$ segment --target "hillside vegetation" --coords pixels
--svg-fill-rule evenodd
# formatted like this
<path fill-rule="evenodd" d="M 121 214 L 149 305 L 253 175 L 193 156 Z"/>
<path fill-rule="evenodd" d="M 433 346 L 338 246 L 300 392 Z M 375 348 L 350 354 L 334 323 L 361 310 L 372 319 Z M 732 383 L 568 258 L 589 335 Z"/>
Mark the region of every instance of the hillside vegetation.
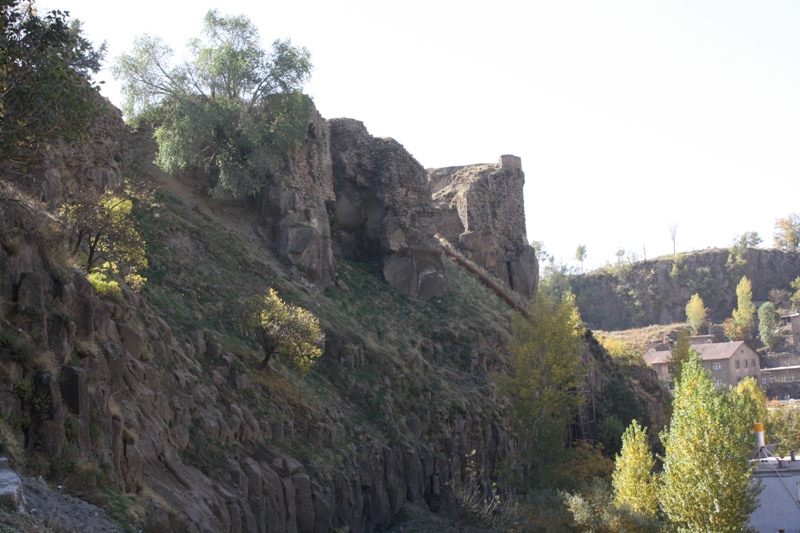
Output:
<path fill-rule="evenodd" d="M 569 276 L 565 281 L 575 295 L 582 317 L 590 328 L 605 330 L 623 330 L 653 325 L 662 325 L 686 321 L 685 307 L 692 295 L 699 294 L 709 311 L 709 319 L 719 323 L 730 316 L 736 305 L 736 286 L 744 275 L 753 283 L 753 301 L 760 302 L 770 300 L 770 290 L 777 289 L 793 293 L 791 283 L 800 275 L 800 252 L 774 249 L 747 248 L 735 257 L 729 249 L 719 249 L 679 254 L 671 257 L 606 267 L 583 275 Z"/>
<path fill-rule="evenodd" d="M 553 387 L 559 395 L 581 398 L 549 419 L 560 421 L 546 455 L 515 432 L 514 408 L 524 402 L 501 393 L 496 383 L 512 374 L 510 347 L 514 330 L 535 337 L 543 320 L 526 322 L 516 309 L 538 280 L 537 261 L 523 238 L 522 204 L 517 203 L 506 234 L 488 238 L 492 262 L 468 270 L 443 256 L 435 225 L 438 215 L 424 169 L 395 140 L 371 138 L 362 123 L 348 119 L 324 120 L 297 89 L 308 74 L 305 51 L 277 41 L 275 54 L 295 54 L 304 68 L 252 108 L 243 128 L 258 124 L 250 145 L 226 150 L 227 170 L 206 157 L 201 163 L 182 152 L 232 142 L 241 131 L 224 120 L 227 115 L 189 87 L 185 93 L 169 92 L 169 109 L 153 109 L 159 142 L 175 123 L 190 133 L 198 100 L 218 136 L 172 145 L 170 174 L 155 166 L 156 147 L 146 123 L 137 132 L 122 122 L 121 114 L 92 90 L 76 92 L 91 120 L 65 138 L 42 136 L 17 139 L 0 162 L 0 371 L 0 435 L 14 471 L 44 478 L 65 495 L 86 499 L 110 512 L 123 528 L 147 531 L 376 532 L 426 513 L 438 513 L 437 524 L 498 525 L 493 512 L 501 503 L 510 512 L 527 491 L 572 488 L 595 475 L 608 476 L 625 427 L 635 418 L 657 431 L 665 424 L 666 392 L 652 372 L 631 357 L 610 355 L 570 310 L 571 379 Z M 283 351 L 267 359 L 269 344 L 253 325 L 253 304 L 267 296 L 313 323 L 303 365 Z M 3 5 L 6 44 L 14 45 L 14 22 L 44 23 L 26 4 Z M 57 45 L 86 52 L 77 27 L 67 32 L 62 15 L 55 15 Z M 484 165 L 490 175 L 509 175 L 520 188 L 523 176 L 518 158 L 507 156 L 504 165 Z M 269 109 L 283 116 L 290 139 L 251 151 L 287 131 L 261 127 Z M 205 49 L 197 58 L 205 74 L 231 63 Z M 70 78 L 54 68 L 53 82 L 84 83 L 87 65 L 78 60 Z M 246 17 L 222 18 L 210 11 L 206 23 L 250 29 Z M 490 290 L 476 278 L 504 265 L 507 278 Z M 269 108 L 276 94 L 296 101 L 296 106 Z M 513 299 L 502 286 L 513 277 L 519 290 Z M 156 41 L 141 40 L 144 54 L 160 50 Z M 31 53 L 57 58 L 59 53 L 34 47 Z M 248 48 L 261 67 L 265 56 Z M 15 125 L 26 117 L 4 116 Z M 485 250 L 479 238 L 472 253 Z M 523 391 L 534 397 L 546 388 Z"/>

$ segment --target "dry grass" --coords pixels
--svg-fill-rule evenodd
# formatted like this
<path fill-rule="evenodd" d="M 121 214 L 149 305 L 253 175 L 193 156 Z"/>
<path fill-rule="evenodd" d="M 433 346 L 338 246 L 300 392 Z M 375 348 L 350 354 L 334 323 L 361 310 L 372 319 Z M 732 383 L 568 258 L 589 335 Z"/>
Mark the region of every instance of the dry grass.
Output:
<path fill-rule="evenodd" d="M 646 350 L 649 344 L 664 342 L 663 341 L 667 335 L 672 336 L 683 330 L 687 330 L 690 327 L 685 323 L 675 323 L 666 325 L 653 325 L 641 328 L 618 331 L 609 331 L 593 330 L 596 337 L 601 336 L 620 340 L 633 347 L 642 351 Z"/>

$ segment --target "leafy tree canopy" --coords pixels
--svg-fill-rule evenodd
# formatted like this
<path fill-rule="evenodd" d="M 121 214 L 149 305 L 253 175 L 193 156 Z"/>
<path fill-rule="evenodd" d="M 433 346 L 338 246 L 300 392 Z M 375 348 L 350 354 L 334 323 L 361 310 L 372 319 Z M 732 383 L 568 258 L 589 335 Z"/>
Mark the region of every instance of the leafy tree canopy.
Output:
<path fill-rule="evenodd" d="M 758 308 L 759 328 L 759 334 L 762 342 L 768 347 L 773 348 L 776 344 L 778 337 L 775 333 L 777 326 L 777 313 L 774 304 L 771 302 L 766 302 Z"/>
<path fill-rule="evenodd" d="M 266 368 L 275 352 L 289 359 L 287 360 L 303 373 L 308 372 L 316 359 L 322 354 L 322 350 L 317 346 L 324 337 L 317 318 L 313 313 L 301 307 L 284 302 L 274 289 L 270 288 L 264 296 L 258 298 L 255 309 L 248 318 L 247 328 L 254 332 L 265 353 L 261 367 Z"/>
<path fill-rule="evenodd" d="M 775 223 L 775 231 L 773 234 L 775 246 L 782 249 L 793 251 L 800 248 L 800 214 L 796 213 L 792 213 L 786 217 L 777 219 Z"/>
<path fill-rule="evenodd" d="M 697 334 L 702 326 L 706 321 L 708 310 L 705 306 L 704 303 L 699 294 L 694 294 L 688 303 L 686 307 L 687 322 L 692 329 L 693 334 Z"/>
<path fill-rule="evenodd" d="M 41 15 L 37 13 L 32 2 L 17 0 L 0 0 L 0 156 L 4 164 L 19 172 L 23 172 L 40 161 L 44 148 L 58 140 L 73 142 L 84 140 L 88 137 L 90 125 L 106 107 L 97 92 L 98 86 L 91 81 L 91 75 L 99 70 L 105 50 L 105 44 L 96 49 L 82 36 L 79 22 L 69 20 L 68 12 L 54 11 Z"/>
<path fill-rule="evenodd" d="M 571 391 L 579 384 L 583 370 L 579 347 L 581 333 L 580 318 L 571 293 L 555 305 L 548 297 L 537 292 L 532 299 L 529 321 L 520 317 L 514 322 L 510 351 L 513 376 L 499 378 L 501 389 L 513 398 L 513 416 L 520 434 L 530 445 L 530 462 L 535 469 L 548 465 L 554 465 L 563 454 L 571 419 L 585 398 Z"/>
<path fill-rule="evenodd" d="M 753 398 L 739 389 L 717 390 L 698 356 L 693 356 L 684 364 L 682 378 L 677 384 L 674 399 L 672 416 L 669 428 L 660 434 L 666 452 L 659 494 L 659 502 L 675 532 L 716 533 L 749 531 L 747 527 L 749 516 L 757 506 L 755 500 L 760 488 L 752 486 L 750 477 L 752 469 L 748 462 L 748 455 L 752 448 L 752 416 L 759 408 L 752 404 Z"/>
<path fill-rule="evenodd" d="M 293 47 L 290 40 L 276 40 L 269 51 L 262 49 L 257 29 L 245 15 L 223 16 L 213 9 L 206 14 L 201 38 L 191 40 L 188 45 L 189 61 L 175 65 L 172 60 L 173 52 L 160 38 L 145 35 L 136 39 L 133 51 L 118 58 L 113 68 L 114 76 L 124 82 L 124 113 L 135 124 L 143 122 L 157 125 L 155 136 L 160 147 L 156 163 L 168 173 L 192 167 L 201 167 L 218 176 L 217 191 L 226 190 L 237 196 L 255 195 L 284 160 L 286 152 L 302 143 L 311 106 L 311 100 L 299 92 L 311 73 L 310 53 L 303 47 Z"/>
<path fill-rule="evenodd" d="M 694 352 L 690 348 L 691 344 L 689 338 L 689 333 L 686 331 L 679 331 L 675 345 L 670 349 L 670 363 L 672 368 L 671 373 L 674 383 L 679 382 L 682 376 L 682 370 L 684 365 L 691 357 Z"/>
<path fill-rule="evenodd" d="M 116 196 L 113 192 L 109 191 L 98 200 L 87 198 L 64 206 L 60 213 L 65 216 L 71 225 L 73 241 L 73 253 L 77 253 L 85 243 L 87 247 L 86 266 L 90 272 L 102 258 L 112 261 L 120 261 L 131 271 L 146 268 L 148 264 L 146 256 L 145 241 L 138 232 L 131 212 L 133 205 L 131 199 Z"/>
<path fill-rule="evenodd" d="M 737 299 L 737 308 L 733 310 L 732 318 L 735 328 L 730 331 L 733 333 L 730 340 L 743 340 L 750 337 L 754 329 L 756 308 L 752 301 L 752 285 L 747 277 L 742 277 L 736 289 Z"/>
<path fill-rule="evenodd" d="M 657 485 L 656 477 L 653 471 L 655 460 L 650 450 L 647 435 L 647 429 L 641 427 L 635 419 L 622 436 L 622 447 L 621 454 L 616 457 L 616 468 L 613 474 L 614 501 L 619 506 L 627 506 L 633 511 L 651 517 L 656 517 L 658 510 Z"/>

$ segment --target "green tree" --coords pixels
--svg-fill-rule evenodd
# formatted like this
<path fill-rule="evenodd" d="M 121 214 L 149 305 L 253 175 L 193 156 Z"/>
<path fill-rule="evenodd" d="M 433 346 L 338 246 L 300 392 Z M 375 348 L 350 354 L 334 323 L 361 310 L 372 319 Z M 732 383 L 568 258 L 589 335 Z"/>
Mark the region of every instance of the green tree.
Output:
<path fill-rule="evenodd" d="M 584 270 L 584 262 L 587 256 L 587 250 L 586 245 L 579 245 L 576 250 L 575 259 L 581 263 L 581 272 L 585 271 Z"/>
<path fill-rule="evenodd" d="M 255 311 L 249 314 L 247 328 L 254 332 L 265 353 L 261 366 L 262 370 L 267 367 L 272 357 L 276 353 L 288 359 L 302 373 L 308 372 L 316 359 L 323 353 L 318 346 L 324 338 L 317 319 L 310 311 L 283 301 L 271 287 L 266 294 L 258 299 Z"/>
<path fill-rule="evenodd" d="M 682 378 L 677 384 L 674 397 L 672 417 L 669 428 L 660 434 L 666 452 L 659 494 L 659 500 L 669 522 L 677 532 L 708 533 L 729 533 L 747 531 L 749 516 L 756 507 L 755 498 L 760 490 L 751 484 L 752 467 L 748 464 L 748 455 L 752 448 L 752 423 L 748 418 L 752 411 L 741 407 L 749 401 L 735 390 L 717 391 L 696 353 L 684 366 Z"/>
<path fill-rule="evenodd" d="M 748 377 L 738 383 L 734 389 L 732 395 L 734 399 L 738 402 L 738 409 L 745 422 L 750 424 L 751 430 L 754 423 L 765 423 L 767 417 L 766 396 L 763 390 L 759 386 L 754 378 Z"/>
<path fill-rule="evenodd" d="M 740 281 L 736 288 L 737 300 L 737 308 L 733 310 L 732 317 L 735 326 L 734 335 L 730 340 L 743 340 L 751 337 L 755 324 L 755 318 L 756 308 L 752 301 L 752 284 L 745 275 Z"/>
<path fill-rule="evenodd" d="M 239 197 L 257 194 L 284 162 L 287 153 L 301 144 L 305 136 L 312 101 L 300 92 L 311 71 L 310 54 L 305 48 L 294 47 L 289 40 L 275 40 L 269 52 L 261 48 L 258 30 L 245 15 L 224 17 L 214 10 L 205 15 L 202 38 L 189 41 L 189 60 L 176 66 L 172 64 L 172 50 L 159 39 L 146 35 L 137 39 L 132 53 L 120 55 L 113 69 L 114 76 L 123 81 L 124 111 L 133 121 L 157 124 L 155 135 L 159 145 L 157 164 L 168 173 L 193 167 L 202 167 L 217 177 L 217 190 L 230 192 Z"/>
<path fill-rule="evenodd" d="M 685 311 L 686 311 L 687 321 L 689 325 L 692 329 L 692 333 L 696 335 L 706 320 L 708 310 L 705 306 L 704 303 L 699 294 L 694 294 L 686 306 Z"/>
<path fill-rule="evenodd" d="M 778 444 L 778 449 L 774 454 L 788 455 L 791 450 L 796 450 L 800 449 L 800 411 L 789 404 L 776 402 L 775 404 L 771 405 L 768 411 L 765 426 L 765 435 L 768 442 L 773 442 Z"/>
<path fill-rule="evenodd" d="M 670 363 L 673 382 L 677 384 L 680 380 L 682 376 L 682 370 L 685 363 L 690 359 L 691 355 L 689 335 L 688 331 L 679 331 L 675 345 L 670 348 L 671 356 Z"/>
<path fill-rule="evenodd" d="M 793 251 L 800 247 L 800 214 L 796 213 L 792 213 L 786 217 L 777 219 L 775 223 L 775 232 L 773 233 L 774 241 L 774 245 L 780 249 Z"/>
<path fill-rule="evenodd" d="M 586 399 L 574 392 L 584 372 L 579 349 L 582 330 L 578 313 L 573 296 L 569 293 L 559 302 L 555 304 L 547 297 L 538 292 L 532 298 L 529 320 L 517 316 L 513 325 L 513 334 L 509 349 L 512 370 L 511 375 L 498 378 L 501 390 L 512 397 L 512 414 L 518 434 L 529 444 L 529 462 L 534 470 L 539 470 L 544 466 L 555 466 L 563 456 L 570 423 L 574 417 L 575 411 Z"/>
<path fill-rule="evenodd" d="M 798 309 L 800 306 L 800 275 L 795 280 L 790 283 L 790 286 L 796 291 L 791 297 L 791 301 L 793 309 Z"/>
<path fill-rule="evenodd" d="M 732 244 L 730 248 L 727 263 L 728 268 L 740 273 L 746 262 L 745 256 L 748 248 L 757 246 L 763 241 L 757 232 L 748 231 L 740 235 L 735 236 Z"/>
<path fill-rule="evenodd" d="M 647 429 L 640 426 L 634 419 L 622 437 L 622 451 L 616 458 L 616 468 L 612 475 L 612 484 L 614 491 L 614 501 L 617 506 L 628 506 L 633 512 L 656 518 L 658 510 L 658 494 L 657 479 L 653 471 L 655 460 L 650 450 L 647 434 Z"/>
<path fill-rule="evenodd" d="M 759 330 L 760 338 L 763 343 L 770 348 L 774 347 L 778 338 L 775 334 L 775 332 L 777 325 L 777 315 L 774 304 L 771 302 L 766 302 L 758 308 Z"/>
<path fill-rule="evenodd" d="M 97 200 L 87 199 L 66 205 L 60 211 L 68 220 L 72 228 L 73 253 L 78 253 L 83 245 L 86 244 L 86 269 L 90 271 L 95 268 L 100 259 L 122 262 L 135 270 L 147 267 L 145 242 L 137 230 L 134 219 L 131 213 L 133 205 L 131 200 L 125 197 L 120 197 L 109 191 Z"/>
<path fill-rule="evenodd" d="M 7 170 L 23 172 L 40 161 L 45 148 L 58 140 L 73 142 L 87 139 L 90 125 L 107 108 L 97 91 L 98 87 L 91 79 L 91 75 L 99 70 L 106 45 L 95 49 L 82 35 L 80 25 L 77 21 L 70 22 L 67 13 L 55 10 L 40 16 L 31 2 L 16 0 L 0 0 L 0 159 Z"/>

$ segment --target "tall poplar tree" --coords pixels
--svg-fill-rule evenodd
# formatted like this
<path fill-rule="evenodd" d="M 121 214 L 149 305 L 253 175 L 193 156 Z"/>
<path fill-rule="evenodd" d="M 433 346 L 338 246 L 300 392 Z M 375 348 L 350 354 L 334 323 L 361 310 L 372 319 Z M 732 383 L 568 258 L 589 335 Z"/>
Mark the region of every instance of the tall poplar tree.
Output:
<path fill-rule="evenodd" d="M 704 305 L 703 301 L 699 294 L 693 294 L 685 309 L 687 317 L 687 321 L 692 330 L 693 334 L 697 334 L 706 320 L 708 310 Z"/>
<path fill-rule="evenodd" d="M 725 321 L 725 327 L 726 335 L 732 340 L 746 340 L 752 336 L 755 326 L 755 319 L 756 307 L 752 300 L 752 284 L 745 275 L 740 281 L 736 288 L 737 300 L 737 308 L 733 310 L 732 319 Z"/>
<path fill-rule="evenodd" d="M 775 330 L 777 326 L 777 322 L 776 318 L 777 314 L 773 302 L 766 302 L 758 308 L 759 328 L 759 334 L 762 342 L 768 347 L 773 348 L 778 338 L 775 334 Z"/>
<path fill-rule="evenodd" d="M 615 469 L 612 475 L 612 481 L 615 504 L 619 506 L 627 506 L 634 512 L 656 518 L 658 510 L 657 478 L 653 472 L 655 460 L 650 450 L 647 435 L 647 429 L 640 426 L 634 419 L 622 436 L 622 449 L 620 455 L 616 456 Z"/>
<path fill-rule="evenodd" d="M 748 463 L 748 455 L 752 448 L 752 410 L 743 408 L 749 399 L 735 389 L 718 392 L 698 357 L 691 357 L 683 368 L 683 375 L 676 388 L 670 427 L 660 434 L 666 452 L 659 496 L 660 504 L 674 530 L 683 533 L 737 533 L 748 530 L 749 515 L 756 509 L 756 497 L 761 490 L 751 484 L 752 467 Z"/>
<path fill-rule="evenodd" d="M 569 293 L 556 305 L 546 296 L 538 292 L 532 298 L 529 320 L 518 316 L 513 325 L 513 335 L 509 348 L 513 372 L 507 377 L 499 378 L 500 389 L 513 398 L 512 415 L 519 435 L 529 444 L 529 463 L 535 471 L 545 466 L 554 466 L 564 454 L 564 448 L 568 437 L 569 425 L 575 415 L 575 409 L 585 401 L 584 397 L 573 392 L 582 379 L 583 369 L 580 352 L 580 337 L 582 330 L 573 294 Z"/>

